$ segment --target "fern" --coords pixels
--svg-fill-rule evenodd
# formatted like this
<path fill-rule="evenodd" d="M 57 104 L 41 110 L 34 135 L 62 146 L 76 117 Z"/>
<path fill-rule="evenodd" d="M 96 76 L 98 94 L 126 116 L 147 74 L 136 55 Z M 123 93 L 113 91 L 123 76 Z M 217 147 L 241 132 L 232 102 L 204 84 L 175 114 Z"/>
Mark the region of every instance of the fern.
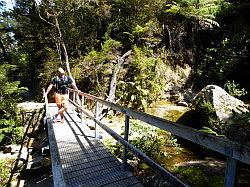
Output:
<path fill-rule="evenodd" d="M 199 22 L 202 27 L 212 27 L 214 26 L 219 27 L 219 23 L 215 21 L 215 17 L 216 13 L 220 10 L 221 4 L 224 1 L 220 0 L 204 0 L 202 1 L 183 1 L 180 3 L 172 2 L 172 4 L 168 5 L 168 9 L 165 11 L 168 13 L 175 14 L 179 14 L 189 18 L 192 20 L 195 20 Z"/>

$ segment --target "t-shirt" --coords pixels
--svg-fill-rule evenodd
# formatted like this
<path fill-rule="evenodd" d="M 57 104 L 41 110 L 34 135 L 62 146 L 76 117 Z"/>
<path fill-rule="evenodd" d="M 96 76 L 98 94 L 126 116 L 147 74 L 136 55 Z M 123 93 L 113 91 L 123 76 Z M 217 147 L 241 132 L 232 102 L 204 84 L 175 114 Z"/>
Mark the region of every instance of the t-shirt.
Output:
<path fill-rule="evenodd" d="M 67 89 L 70 84 L 72 84 L 73 81 L 71 77 L 64 75 L 61 77 L 57 76 L 52 78 L 51 83 L 52 84 L 55 86 L 56 90 L 56 92 L 63 94 L 66 94 L 67 93 Z"/>

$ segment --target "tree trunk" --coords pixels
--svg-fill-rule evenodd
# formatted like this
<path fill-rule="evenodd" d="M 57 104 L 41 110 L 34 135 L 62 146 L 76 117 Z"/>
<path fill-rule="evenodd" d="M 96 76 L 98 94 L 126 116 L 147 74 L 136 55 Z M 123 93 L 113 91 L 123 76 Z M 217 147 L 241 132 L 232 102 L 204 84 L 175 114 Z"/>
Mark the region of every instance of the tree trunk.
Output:
<path fill-rule="evenodd" d="M 7 53 L 4 46 L 1 38 L 0 39 L 0 49 L 2 49 L 2 53 L 4 58 L 7 58 Z"/>
<path fill-rule="evenodd" d="M 115 100 L 115 96 L 117 81 L 117 75 L 119 72 L 123 63 L 124 63 L 126 57 L 130 55 L 133 52 L 130 50 L 126 52 L 122 57 L 118 56 L 117 61 L 117 63 L 112 71 L 112 77 L 111 77 L 109 93 L 108 98 L 106 100 L 110 102 L 114 102 Z M 98 117 L 99 121 L 100 120 L 108 113 L 109 109 L 109 107 L 105 106 L 101 106 L 103 107 L 100 107 L 99 111 L 101 111 L 100 115 Z"/>
<path fill-rule="evenodd" d="M 171 33 L 169 28 L 167 24 L 164 24 L 163 27 L 165 39 L 165 43 L 166 49 L 170 49 L 170 52 L 173 53 L 172 46 L 172 42 Z"/>
<path fill-rule="evenodd" d="M 116 85 L 117 85 L 116 83 L 117 79 L 117 75 L 119 72 L 121 67 L 124 62 L 126 57 L 130 55 L 132 51 L 130 49 L 129 51 L 125 53 L 122 57 L 118 56 L 118 60 L 116 61 L 118 61 L 113 70 L 112 71 L 112 75 L 110 85 L 109 95 L 107 99 L 108 101 L 113 102 L 114 102 L 115 98 Z"/>
<path fill-rule="evenodd" d="M 59 40 L 60 45 L 62 54 L 58 54 L 60 55 L 64 55 L 62 56 L 59 57 L 64 61 L 64 62 L 66 66 L 67 70 L 69 76 L 73 78 L 70 70 L 69 61 L 68 55 L 65 43 L 64 42 L 62 34 L 59 23 L 57 17 L 56 13 L 54 17 L 55 21 L 55 25 L 57 29 L 59 36 L 58 40 Z"/>
<path fill-rule="evenodd" d="M 59 54 L 59 57 L 62 61 L 62 63 L 65 63 L 67 70 L 68 75 L 72 78 L 72 79 L 75 84 L 75 81 L 71 73 L 70 68 L 68 55 L 66 46 L 64 42 L 62 34 L 59 23 L 57 18 L 58 16 L 58 15 L 54 10 L 53 14 L 49 14 L 47 11 L 47 16 L 53 17 L 55 22 L 56 23 L 51 23 L 51 22 L 45 19 L 41 16 L 40 12 L 35 0 L 33 0 L 34 6 L 35 6 L 38 13 L 39 18 L 54 28 L 56 28 L 58 33 L 58 40 L 55 42 L 59 42 L 59 43 L 55 45 L 58 47 L 58 50 L 56 51 L 63 52 Z M 80 106 L 81 103 L 79 95 L 77 95 L 77 102 Z M 52 1 L 49 3 L 53 3 Z"/>

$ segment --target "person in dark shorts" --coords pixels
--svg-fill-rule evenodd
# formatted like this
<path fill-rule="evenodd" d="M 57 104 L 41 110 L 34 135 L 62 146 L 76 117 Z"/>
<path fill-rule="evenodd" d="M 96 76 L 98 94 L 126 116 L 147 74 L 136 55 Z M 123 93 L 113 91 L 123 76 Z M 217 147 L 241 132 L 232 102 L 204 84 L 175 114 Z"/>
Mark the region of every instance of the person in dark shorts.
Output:
<path fill-rule="evenodd" d="M 61 122 L 64 123 L 64 112 L 68 109 L 69 105 L 68 87 L 71 86 L 76 90 L 79 92 L 79 91 L 76 86 L 76 85 L 70 76 L 66 76 L 65 73 L 65 71 L 61 68 L 60 67 L 57 71 L 57 76 L 53 77 L 47 89 L 46 94 L 47 95 L 54 86 L 56 90 L 54 97 L 56 104 L 58 108 L 58 113 L 53 116 L 53 121 L 56 122 L 57 122 L 57 118 L 59 114 L 61 118 Z"/>

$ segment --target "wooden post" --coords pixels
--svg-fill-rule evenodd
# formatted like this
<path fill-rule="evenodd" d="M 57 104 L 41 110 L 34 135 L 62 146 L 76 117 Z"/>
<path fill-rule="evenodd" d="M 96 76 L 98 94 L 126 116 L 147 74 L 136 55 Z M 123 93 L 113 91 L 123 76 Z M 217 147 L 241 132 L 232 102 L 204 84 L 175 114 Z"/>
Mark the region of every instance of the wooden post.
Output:
<path fill-rule="evenodd" d="M 73 101 L 75 104 L 75 96 L 76 96 L 75 92 L 73 92 Z"/>
<path fill-rule="evenodd" d="M 81 109 L 83 109 L 84 109 L 84 98 L 85 100 L 84 96 L 82 96 L 81 105 Z M 82 125 L 84 121 L 83 118 L 84 118 L 83 111 L 81 110 L 81 121 Z"/>
<path fill-rule="evenodd" d="M 227 187 L 234 187 L 235 185 L 235 180 L 237 165 L 237 161 L 234 159 L 230 157 L 228 157 L 227 160 L 226 173 L 225 171 L 224 186 Z"/>
<path fill-rule="evenodd" d="M 128 142 L 129 128 L 129 116 L 127 115 L 125 115 L 125 127 L 124 140 Z M 124 149 L 123 164 L 123 168 L 125 172 L 127 169 L 127 161 L 128 149 L 126 145 L 124 145 Z"/>
<path fill-rule="evenodd" d="M 95 116 L 96 121 L 97 120 L 99 113 L 99 104 L 96 100 Z M 95 121 L 95 138 L 97 138 L 97 124 Z"/>

